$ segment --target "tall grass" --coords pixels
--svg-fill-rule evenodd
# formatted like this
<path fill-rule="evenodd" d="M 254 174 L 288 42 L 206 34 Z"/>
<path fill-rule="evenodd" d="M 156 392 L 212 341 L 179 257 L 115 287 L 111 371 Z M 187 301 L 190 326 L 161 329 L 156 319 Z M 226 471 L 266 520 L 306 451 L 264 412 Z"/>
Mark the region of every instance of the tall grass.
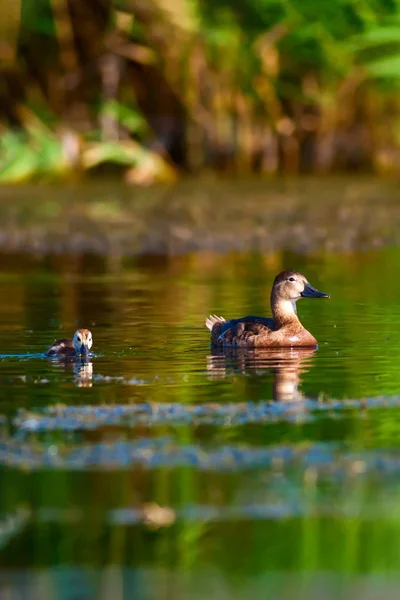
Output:
<path fill-rule="evenodd" d="M 397 95 L 400 88 L 400 3 L 396 0 L 334 0 L 322 3 L 317 0 L 246 0 L 239 2 L 220 0 L 148 0 L 96 0 L 86 4 L 71 0 L 9 0 L 0 6 L 3 42 L 0 46 L 2 84 L 0 88 L 2 152 L 1 173 L 3 180 L 22 180 L 32 176 L 89 169 L 105 162 L 124 165 L 129 180 L 142 183 L 174 177 L 174 170 L 200 171 L 209 167 L 241 173 L 262 173 L 346 170 L 397 170 L 400 160 L 400 103 Z M 46 138 L 32 143 L 32 122 L 50 130 Z M 43 160 L 32 159 L 32 153 L 51 157 Z M 49 144 L 55 144 L 54 154 L 44 151 Z"/>

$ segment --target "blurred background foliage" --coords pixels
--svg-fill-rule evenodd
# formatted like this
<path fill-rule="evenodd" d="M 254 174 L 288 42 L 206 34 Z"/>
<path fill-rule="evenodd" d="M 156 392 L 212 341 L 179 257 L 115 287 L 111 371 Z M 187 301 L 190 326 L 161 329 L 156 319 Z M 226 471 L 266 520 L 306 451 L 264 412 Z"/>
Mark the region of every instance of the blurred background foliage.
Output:
<path fill-rule="evenodd" d="M 143 184 L 174 180 L 179 174 L 215 171 L 243 174 L 250 173 L 360 171 L 394 172 L 400 167 L 400 0 L 174 0 L 4 0 L 0 5 L 0 180 L 22 181 L 39 176 L 51 176 L 100 169 L 121 169 L 128 182 Z"/>

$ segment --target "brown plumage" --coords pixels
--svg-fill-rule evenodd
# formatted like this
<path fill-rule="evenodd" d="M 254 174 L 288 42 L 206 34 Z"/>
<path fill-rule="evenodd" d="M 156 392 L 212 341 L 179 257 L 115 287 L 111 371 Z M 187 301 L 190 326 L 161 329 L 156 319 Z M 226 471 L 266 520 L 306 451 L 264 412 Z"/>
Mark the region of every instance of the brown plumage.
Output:
<path fill-rule="evenodd" d="M 305 329 L 297 316 L 296 303 L 301 297 L 312 298 L 330 298 L 327 294 L 320 292 L 310 285 L 303 275 L 294 271 L 284 271 L 275 277 L 271 293 L 271 300 L 272 318 L 256 317 L 252 316 L 226 321 L 223 317 L 211 316 L 206 320 L 206 326 L 211 330 L 211 342 L 214 347 L 234 346 L 252 348 L 285 347 L 295 346 L 300 347 L 317 346 L 317 341 L 312 334 Z"/>
<path fill-rule="evenodd" d="M 46 355 L 50 357 L 64 357 L 87 356 L 92 346 L 92 333 L 87 329 L 77 329 L 72 340 L 66 339 L 61 339 L 53 343 L 46 351 Z"/>

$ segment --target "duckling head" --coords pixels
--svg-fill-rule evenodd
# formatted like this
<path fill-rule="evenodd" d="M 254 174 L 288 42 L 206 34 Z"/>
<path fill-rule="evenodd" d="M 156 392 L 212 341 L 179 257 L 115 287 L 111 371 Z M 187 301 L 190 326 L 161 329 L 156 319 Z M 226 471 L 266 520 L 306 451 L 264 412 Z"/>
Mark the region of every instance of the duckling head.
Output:
<path fill-rule="evenodd" d="M 92 338 L 92 333 L 87 329 L 78 329 L 75 333 L 73 339 L 73 343 L 77 354 L 86 355 L 88 354 L 92 346 L 93 341 Z"/>
<path fill-rule="evenodd" d="M 295 303 L 301 298 L 330 298 L 328 294 L 321 292 L 312 286 L 308 281 L 305 276 L 298 272 L 287 270 L 277 275 L 274 281 L 272 292 L 273 298 L 281 302 L 290 302 L 295 310 Z"/>

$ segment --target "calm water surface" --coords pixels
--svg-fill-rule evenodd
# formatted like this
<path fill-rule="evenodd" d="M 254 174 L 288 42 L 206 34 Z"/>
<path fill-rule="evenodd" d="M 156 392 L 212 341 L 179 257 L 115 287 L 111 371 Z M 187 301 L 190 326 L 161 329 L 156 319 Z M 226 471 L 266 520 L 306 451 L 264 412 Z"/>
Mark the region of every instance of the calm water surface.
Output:
<path fill-rule="evenodd" d="M 8 598 L 100 598 L 109 599 L 188 598 L 321 598 L 321 593 L 330 598 L 393 597 L 400 565 L 400 301 L 399 250 L 391 249 L 355 255 L 301 257 L 289 255 L 198 255 L 170 258 L 143 258 L 133 261 L 87 257 L 56 257 L 38 261 L 2 256 L 0 278 L 0 514 L 0 590 L 7 590 Z M 210 313 L 234 316 L 269 313 L 269 292 L 274 275 L 285 267 L 303 271 L 314 286 L 332 295 L 330 300 L 302 300 L 298 306 L 301 319 L 319 341 L 319 350 L 212 354 L 204 319 Z M 78 325 L 93 330 L 95 355 L 89 364 L 59 363 L 44 358 L 41 353 L 54 339 L 71 336 Z"/>

